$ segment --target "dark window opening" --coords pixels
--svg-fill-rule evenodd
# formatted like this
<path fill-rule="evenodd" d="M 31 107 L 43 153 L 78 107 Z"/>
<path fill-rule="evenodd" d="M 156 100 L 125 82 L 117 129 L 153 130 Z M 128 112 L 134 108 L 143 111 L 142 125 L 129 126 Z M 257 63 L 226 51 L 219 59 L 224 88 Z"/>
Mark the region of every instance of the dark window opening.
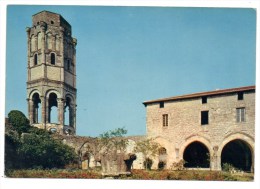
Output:
<path fill-rule="evenodd" d="M 39 22 L 37 22 L 37 25 L 39 25 Z"/>
<path fill-rule="evenodd" d="M 236 111 L 236 118 L 237 122 L 245 122 L 245 108 L 237 108 Z"/>
<path fill-rule="evenodd" d="M 51 24 L 54 24 L 54 21 L 51 21 Z"/>
<path fill-rule="evenodd" d="M 168 125 L 168 114 L 164 114 L 163 117 L 163 127 L 167 127 Z"/>
<path fill-rule="evenodd" d="M 164 108 L 164 102 L 160 102 L 159 106 L 161 107 L 159 108 Z"/>
<path fill-rule="evenodd" d="M 38 63 L 38 55 L 36 53 L 34 56 L 34 65 L 37 65 Z"/>
<path fill-rule="evenodd" d="M 55 65 L 55 54 L 53 53 L 51 53 L 51 64 L 54 65 Z"/>
<path fill-rule="evenodd" d="M 244 93 L 242 92 L 238 92 L 238 100 L 243 100 L 244 98 Z"/>
<path fill-rule="evenodd" d="M 70 71 L 71 69 L 71 64 L 69 59 L 67 62 L 67 70 Z"/>
<path fill-rule="evenodd" d="M 207 125 L 209 122 L 208 115 L 208 111 L 202 111 L 201 114 L 201 125 Z"/>
<path fill-rule="evenodd" d="M 203 97 L 202 98 L 202 104 L 206 104 L 207 102 L 207 97 L 205 96 Z"/>

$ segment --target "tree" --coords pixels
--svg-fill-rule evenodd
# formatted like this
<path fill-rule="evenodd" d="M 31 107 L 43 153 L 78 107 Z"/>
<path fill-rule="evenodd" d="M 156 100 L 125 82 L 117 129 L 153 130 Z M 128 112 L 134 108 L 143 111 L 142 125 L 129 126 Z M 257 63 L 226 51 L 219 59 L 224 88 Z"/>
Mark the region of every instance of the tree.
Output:
<path fill-rule="evenodd" d="M 29 121 L 22 112 L 16 110 L 12 110 L 8 115 L 8 123 L 6 123 L 5 138 L 5 165 L 6 170 L 10 169 L 25 168 L 33 168 L 37 167 L 48 168 L 62 168 L 67 164 L 74 161 L 76 157 L 74 150 L 70 147 L 64 144 L 59 140 L 55 140 L 49 132 L 45 130 L 30 126 Z"/>
<path fill-rule="evenodd" d="M 128 131 L 123 128 L 116 128 L 118 129 L 108 131 L 100 135 L 99 141 L 99 145 L 101 145 L 101 150 L 104 149 L 102 150 L 108 151 L 115 150 L 119 152 L 124 152 L 128 143 L 127 139 L 123 137 L 127 132 Z"/>
<path fill-rule="evenodd" d="M 17 110 L 13 110 L 8 113 L 8 121 L 13 129 L 17 131 L 20 134 L 24 132 L 28 132 L 27 131 L 30 127 L 29 121 L 26 117 L 21 111 Z"/>
<path fill-rule="evenodd" d="M 160 145 L 154 141 L 155 140 L 151 138 L 149 139 L 148 139 L 140 141 L 137 142 L 135 148 L 134 147 L 134 152 L 137 153 L 139 152 L 142 153 L 145 159 L 144 164 L 146 170 L 148 170 L 151 165 L 152 161 L 151 163 L 152 158 L 156 157 L 158 155 L 159 151 Z"/>
<path fill-rule="evenodd" d="M 18 151 L 19 156 L 21 157 L 22 167 L 29 168 L 41 167 L 42 168 L 63 168 L 65 165 L 70 163 L 76 160 L 76 155 L 73 149 L 66 145 L 62 144 L 62 142 L 58 140 L 53 139 L 50 135 L 30 133 L 23 135 Z"/>

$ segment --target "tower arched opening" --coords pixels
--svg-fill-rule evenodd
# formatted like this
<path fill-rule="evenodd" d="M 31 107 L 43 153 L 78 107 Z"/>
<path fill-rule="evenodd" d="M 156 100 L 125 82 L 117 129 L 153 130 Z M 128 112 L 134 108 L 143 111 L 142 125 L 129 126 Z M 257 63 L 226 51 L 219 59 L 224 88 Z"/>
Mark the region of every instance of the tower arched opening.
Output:
<path fill-rule="evenodd" d="M 57 95 L 55 93 L 51 93 L 49 96 L 49 118 L 48 122 L 51 123 L 58 123 L 58 110 Z"/>
<path fill-rule="evenodd" d="M 189 168 L 209 168 L 210 166 L 210 159 L 209 161 L 210 154 L 208 149 L 203 143 L 196 141 L 197 142 L 192 142 L 192 143 L 188 145 L 184 151 L 183 158 L 185 162 L 184 167 Z"/>
<path fill-rule="evenodd" d="M 39 110 L 41 110 L 41 101 L 40 97 L 38 93 L 34 93 L 32 97 L 33 105 L 33 123 L 38 123 L 40 119 L 39 119 L 41 114 L 39 114 Z"/>
<path fill-rule="evenodd" d="M 73 126 L 72 121 L 73 120 L 72 115 L 72 102 L 71 98 L 67 97 L 66 96 L 65 109 L 65 125 Z"/>
<path fill-rule="evenodd" d="M 221 165 L 223 169 L 224 164 L 229 164 L 236 168 L 240 170 L 247 171 L 252 171 L 252 153 L 248 144 L 242 140 L 238 139 L 235 139 L 226 144 L 223 149 L 221 153 Z"/>

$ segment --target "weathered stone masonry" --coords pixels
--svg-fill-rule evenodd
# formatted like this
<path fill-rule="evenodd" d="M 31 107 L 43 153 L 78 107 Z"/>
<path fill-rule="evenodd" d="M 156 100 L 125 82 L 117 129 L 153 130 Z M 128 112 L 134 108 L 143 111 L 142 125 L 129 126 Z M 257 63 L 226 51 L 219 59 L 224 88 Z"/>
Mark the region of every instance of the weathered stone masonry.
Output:
<path fill-rule="evenodd" d="M 186 161 L 185 167 L 190 168 L 202 168 L 216 170 L 221 170 L 224 163 L 232 164 L 240 169 L 247 171 L 254 171 L 255 112 L 255 86 L 244 87 L 198 93 L 154 100 L 144 102 L 147 113 L 147 136 L 128 137 L 129 144 L 127 148 L 127 153 L 132 153 L 137 141 L 149 138 L 154 138 L 162 147 L 160 150 L 160 155 L 153 160 L 153 168 L 156 169 L 159 167 L 170 168 L 173 163 L 178 162 L 183 159 Z M 89 167 L 95 166 L 94 154 L 88 154 L 88 147 L 94 144 L 95 140 L 88 137 L 70 136 L 64 135 L 76 135 L 76 129 L 76 50 L 77 40 L 72 37 L 72 30 L 70 25 L 61 15 L 46 11 L 42 11 L 32 16 L 32 26 L 26 29 L 27 33 L 28 58 L 27 67 L 28 72 L 27 85 L 27 90 L 28 112 L 30 123 L 34 126 L 52 131 L 57 133 L 62 137 L 63 142 L 73 147 L 78 154 L 79 150 L 83 155 L 82 161 Z M 136 153 L 137 158 L 133 165 L 134 170 L 143 168 L 144 159 L 141 153 Z M 56 115 L 52 113 L 56 111 Z"/>
<path fill-rule="evenodd" d="M 253 171 L 254 163 L 254 149 L 255 127 L 255 86 L 244 87 L 206 92 L 161 99 L 144 102 L 147 112 L 147 137 L 153 137 L 166 149 L 167 153 L 166 167 L 168 168 L 173 162 L 177 162 L 182 159 L 187 160 L 194 164 L 187 165 L 190 168 L 196 167 L 209 168 L 213 170 L 221 170 L 221 166 L 224 162 L 234 164 L 240 168 L 249 171 Z M 210 164 L 206 165 L 206 160 L 201 159 L 197 164 L 194 159 L 206 156 L 206 152 L 210 158 Z M 153 167 L 156 168 L 157 163 L 154 163 Z"/>
<path fill-rule="evenodd" d="M 76 48 L 77 40 L 71 36 L 72 34 L 71 26 L 61 15 L 46 11 L 42 11 L 32 16 L 32 26 L 27 28 L 28 64 L 27 92 L 28 110 L 30 123 L 35 126 L 63 134 L 75 134 L 76 128 Z M 53 114 L 56 110 L 56 116 Z"/>

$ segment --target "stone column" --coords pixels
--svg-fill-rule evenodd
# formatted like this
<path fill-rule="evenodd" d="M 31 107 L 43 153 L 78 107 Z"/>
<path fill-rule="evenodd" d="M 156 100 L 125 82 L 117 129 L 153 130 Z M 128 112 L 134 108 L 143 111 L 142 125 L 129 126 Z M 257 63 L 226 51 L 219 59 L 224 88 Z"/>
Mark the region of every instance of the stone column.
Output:
<path fill-rule="evenodd" d="M 218 156 L 218 152 L 219 148 L 218 146 L 214 146 L 213 149 L 213 153 L 211 157 L 211 169 L 215 171 L 220 171 L 222 169 L 221 166 L 221 158 L 222 157 Z"/>
<path fill-rule="evenodd" d="M 42 106 L 41 115 L 42 115 L 41 118 L 42 116 L 41 121 L 44 125 L 45 130 L 46 128 L 46 104 L 45 97 L 43 96 L 40 97 Z"/>
<path fill-rule="evenodd" d="M 33 104 L 33 100 L 32 99 L 28 99 L 28 111 L 30 124 L 34 123 L 33 122 L 33 116 L 34 112 L 33 108 L 34 108 Z"/>
<path fill-rule="evenodd" d="M 58 117 L 59 123 L 60 125 L 64 125 L 64 99 L 60 98 L 58 100 L 57 98 L 58 106 Z"/>
<path fill-rule="evenodd" d="M 50 122 L 50 116 L 49 103 L 49 98 L 46 97 L 45 104 L 45 111 L 46 117 L 45 115 L 46 123 L 48 123 Z"/>
<path fill-rule="evenodd" d="M 73 42 L 72 55 L 73 70 L 73 87 L 76 88 L 76 51 L 77 39 L 75 38 L 73 38 Z"/>

